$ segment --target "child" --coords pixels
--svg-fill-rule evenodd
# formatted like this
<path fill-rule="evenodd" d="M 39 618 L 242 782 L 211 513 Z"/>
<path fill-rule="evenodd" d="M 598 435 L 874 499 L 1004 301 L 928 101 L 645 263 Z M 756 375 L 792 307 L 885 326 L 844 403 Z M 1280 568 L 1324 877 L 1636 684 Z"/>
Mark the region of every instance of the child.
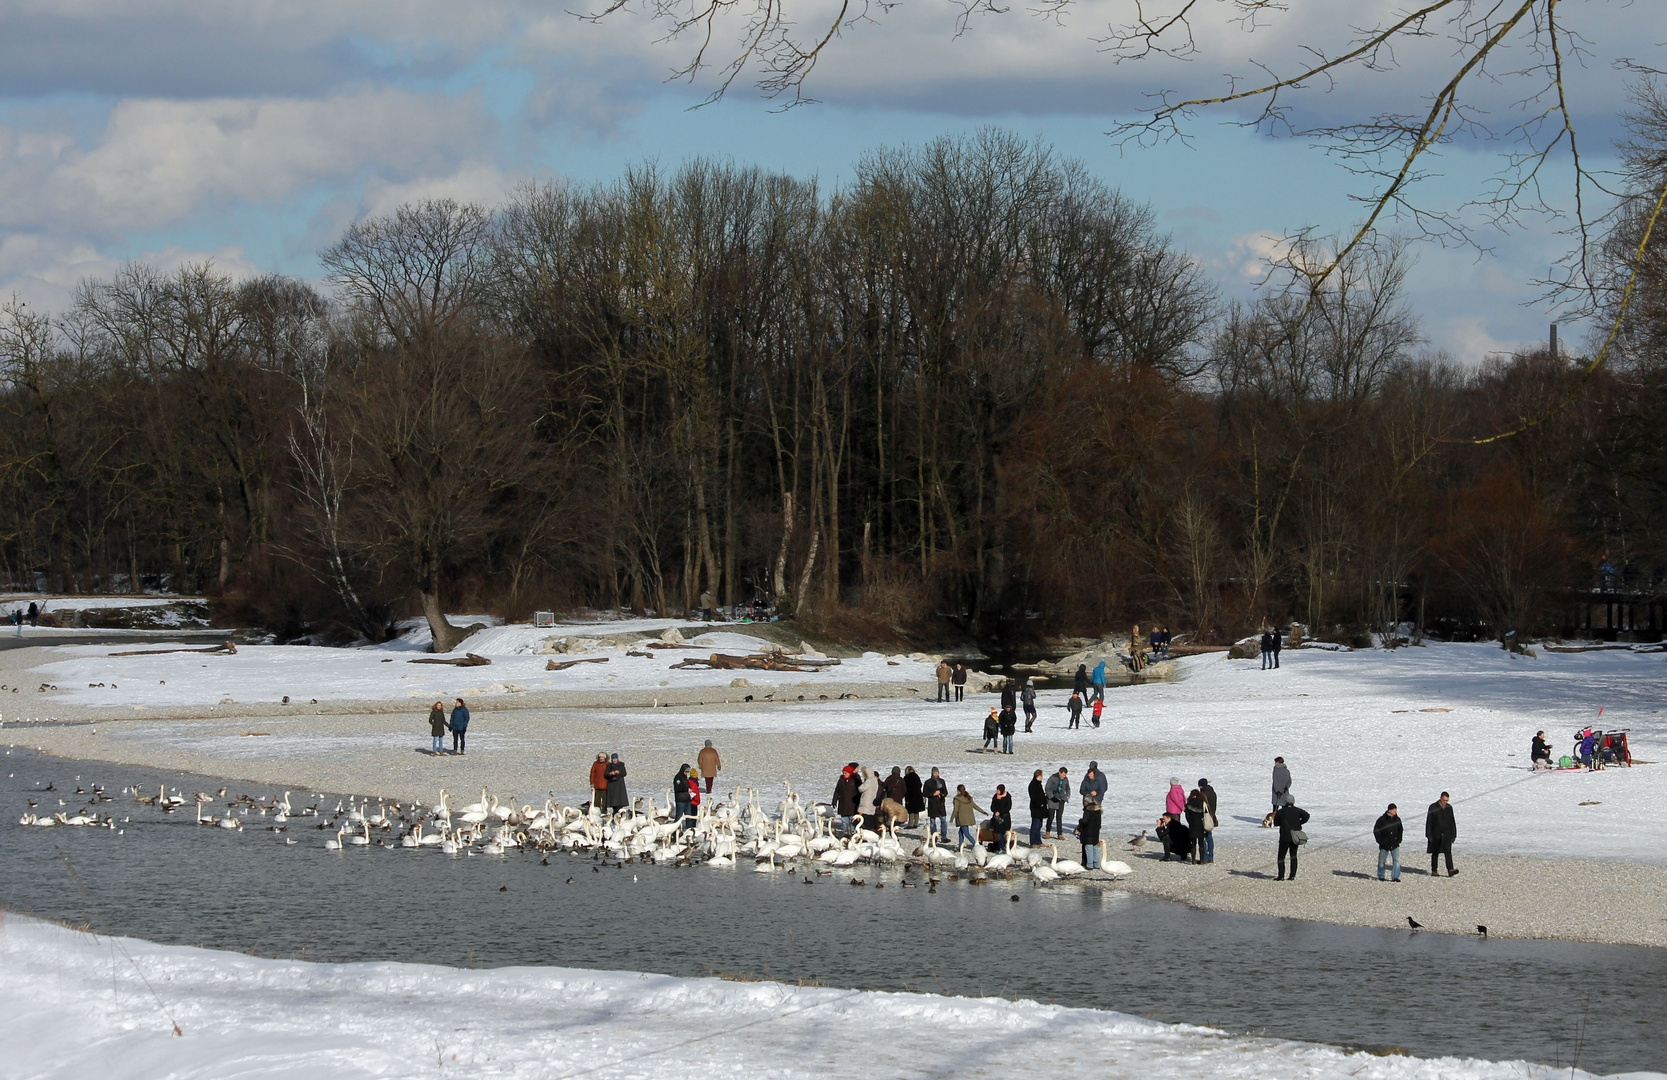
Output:
<path fill-rule="evenodd" d="M 1069 720 L 1067 729 L 1074 729 L 1079 728 L 1082 711 L 1082 698 L 1074 691 L 1068 703 Z"/>
<path fill-rule="evenodd" d="M 1100 727 L 1104 704 L 1103 699 L 1096 697 L 1092 704 L 1092 713 L 1091 722 L 1093 727 L 1096 728 Z"/>

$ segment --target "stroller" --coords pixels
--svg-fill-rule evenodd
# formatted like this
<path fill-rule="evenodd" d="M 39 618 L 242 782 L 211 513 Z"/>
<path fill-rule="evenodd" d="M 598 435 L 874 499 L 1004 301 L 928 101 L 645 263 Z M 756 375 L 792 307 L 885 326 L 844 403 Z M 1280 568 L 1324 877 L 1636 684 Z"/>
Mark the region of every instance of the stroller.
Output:
<path fill-rule="evenodd" d="M 1632 763 L 1626 729 L 1603 731 L 1595 729 L 1583 729 L 1575 734 L 1574 741 L 1576 747 L 1581 746 L 1589 734 L 1592 739 L 1592 748 L 1589 762 L 1583 753 L 1578 760 L 1581 764 L 1597 770 L 1611 765 L 1631 767 Z"/>

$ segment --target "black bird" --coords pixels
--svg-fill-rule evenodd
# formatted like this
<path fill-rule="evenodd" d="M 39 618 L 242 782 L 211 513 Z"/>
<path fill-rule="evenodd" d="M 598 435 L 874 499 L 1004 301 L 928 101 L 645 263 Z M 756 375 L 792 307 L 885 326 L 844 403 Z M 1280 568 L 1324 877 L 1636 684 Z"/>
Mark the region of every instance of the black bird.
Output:
<path fill-rule="evenodd" d="M 1020 898 L 1016 893 L 1010 896 L 1010 902 L 1019 902 Z"/>
<path fill-rule="evenodd" d="M 576 880 L 572 877 L 569 877 L 566 881 L 567 884 L 572 884 Z"/>
<path fill-rule="evenodd" d="M 591 868 L 593 873 L 599 873 L 599 868 L 594 866 Z"/>
<path fill-rule="evenodd" d="M 1421 928 L 1423 926 L 1409 915 L 1407 919 L 1408 924 L 1411 929 L 1416 930 Z"/>
<path fill-rule="evenodd" d="M 507 884 L 500 887 L 500 892 L 507 892 Z"/>
<path fill-rule="evenodd" d="M 1488 937 L 1488 928 L 1484 925 L 1478 924 L 1476 928 L 1480 936 L 1484 938 Z"/>
<path fill-rule="evenodd" d="M 809 885 L 814 884 L 813 880 L 807 877 L 803 879 L 803 883 Z"/>
<path fill-rule="evenodd" d="M 541 860 L 540 865 L 544 866 L 548 866 L 549 862 L 547 856 Z"/>

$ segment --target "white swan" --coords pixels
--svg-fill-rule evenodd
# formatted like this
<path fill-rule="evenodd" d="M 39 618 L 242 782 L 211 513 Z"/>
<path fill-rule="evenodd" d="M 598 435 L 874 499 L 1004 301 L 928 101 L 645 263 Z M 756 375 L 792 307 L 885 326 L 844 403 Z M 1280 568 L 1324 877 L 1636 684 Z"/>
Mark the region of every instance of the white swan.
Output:
<path fill-rule="evenodd" d="M 362 822 L 363 830 L 363 835 L 355 833 L 346 837 L 344 841 L 348 844 L 356 846 L 366 846 L 370 844 L 369 825 Z"/>
<path fill-rule="evenodd" d="M 1061 875 L 1068 876 L 1084 873 L 1086 868 L 1074 860 L 1062 860 L 1058 858 L 1057 845 L 1049 844 L 1053 852 L 1052 869 Z"/>
<path fill-rule="evenodd" d="M 334 837 L 326 839 L 324 846 L 326 850 L 340 850 L 342 847 L 342 838 L 345 830 L 338 829 Z"/>

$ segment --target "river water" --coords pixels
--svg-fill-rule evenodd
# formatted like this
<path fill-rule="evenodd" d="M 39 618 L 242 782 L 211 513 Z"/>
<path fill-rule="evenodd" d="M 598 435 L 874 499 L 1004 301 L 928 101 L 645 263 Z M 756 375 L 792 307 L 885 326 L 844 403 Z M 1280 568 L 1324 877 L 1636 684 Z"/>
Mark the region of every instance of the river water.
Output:
<path fill-rule="evenodd" d="M 465 966 L 552 965 L 775 979 L 854 988 L 1030 998 L 1251 1033 L 1418 1054 L 1535 1060 L 1605 1072 L 1667 1068 L 1667 950 L 1415 934 L 1200 911 L 1164 901 L 1078 888 L 1037 888 L 1026 882 L 903 887 L 903 873 L 863 871 L 823 877 L 636 865 L 617 868 L 566 855 L 444 856 L 436 849 L 356 848 L 326 853 L 321 832 L 292 817 L 289 847 L 255 814 L 243 832 L 198 827 L 190 808 L 167 816 L 118 793 L 124 785 L 215 793 L 222 782 L 207 777 L 45 757 L 13 748 L 0 762 L 0 907 L 150 940 L 320 961 L 392 960 Z M 109 791 L 119 828 L 22 828 L 15 823 L 33 799 L 41 810 L 76 809 L 95 782 Z M 269 788 L 238 782 L 229 794 L 268 795 Z"/>

